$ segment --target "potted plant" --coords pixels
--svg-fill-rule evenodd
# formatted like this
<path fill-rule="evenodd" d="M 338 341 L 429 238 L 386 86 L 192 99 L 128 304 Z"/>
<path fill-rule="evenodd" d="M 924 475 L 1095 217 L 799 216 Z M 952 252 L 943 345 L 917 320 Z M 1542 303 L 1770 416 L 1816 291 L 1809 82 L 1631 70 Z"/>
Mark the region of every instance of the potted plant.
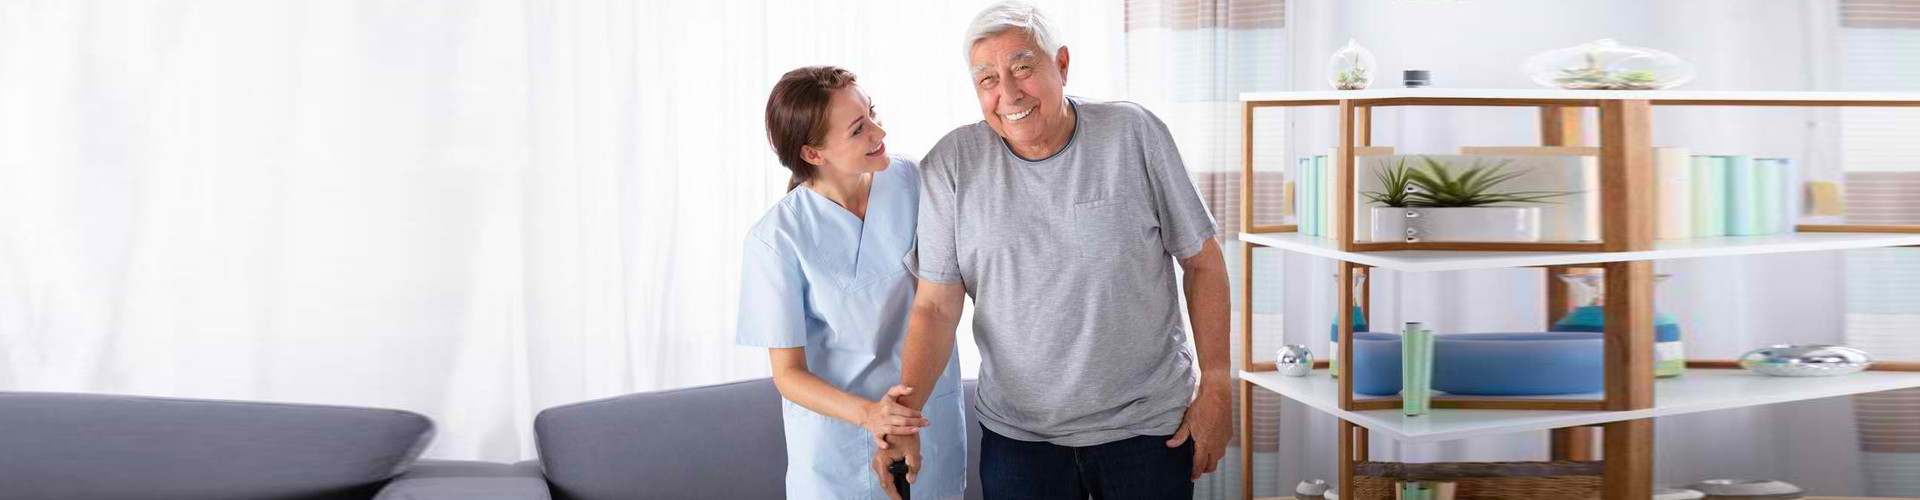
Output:
<path fill-rule="evenodd" d="M 1499 206 L 1514 203 L 1536 203 L 1573 193 L 1542 191 L 1499 191 L 1499 185 L 1528 173 L 1505 171 L 1511 161 L 1502 161 L 1490 164 L 1477 161 L 1471 166 L 1461 169 L 1430 157 L 1420 157 L 1421 165 L 1409 167 L 1404 157 L 1395 165 L 1383 165 L 1373 173 L 1384 189 L 1362 193 L 1371 201 L 1383 205 L 1372 209 L 1372 241 L 1428 241 L 1531 242 L 1540 240 L 1540 206 Z"/>

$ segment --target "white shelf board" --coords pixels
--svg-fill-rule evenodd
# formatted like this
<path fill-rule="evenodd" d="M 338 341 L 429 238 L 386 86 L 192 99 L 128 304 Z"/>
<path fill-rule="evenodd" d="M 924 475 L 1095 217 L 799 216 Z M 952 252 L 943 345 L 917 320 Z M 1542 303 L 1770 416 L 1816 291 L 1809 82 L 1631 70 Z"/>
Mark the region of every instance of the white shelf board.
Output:
<path fill-rule="evenodd" d="M 1653 250 L 1618 252 L 1531 252 L 1419 250 L 1364 252 L 1340 251 L 1335 241 L 1294 232 L 1280 233 L 1239 233 L 1240 240 L 1264 246 L 1371 266 L 1408 272 L 1426 272 L 1651 260 L 1838 250 L 1920 245 L 1920 234 L 1884 233 L 1840 233 L 1802 232 L 1755 236 L 1742 236 L 1655 241 Z"/>
<path fill-rule="evenodd" d="M 1350 99 L 1434 98 L 1455 99 L 1542 99 L 1609 100 L 1691 101 L 1703 100 L 1726 101 L 1884 101 L 1920 103 L 1920 92 L 1770 91 L 1657 90 L 1643 91 L 1619 90 L 1503 89 L 1441 88 L 1344 90 L 1262 92 L 1245 92 L 1240 95 L 1240 101 L 1252 102 L 1316 101 Z"/>
<path fill-rule="evenodd" d="M 1715 369 L 1691 369 L 1683 376 L 1655 381 L 1655 406 L 1651 409 L 1622 411 L 1486 410 L 1433 409 L 1428 415 L 1409 417 L 1397 409 L 1352 412 L 1338 409 L 1338 382 L 1322 368 L 1305 377 L 1285 377 L 1276 372 L 1240 372 L 1242 378 L 1281 395 L 1402 442 L 1429 443 L 1538 430 L 1747 407 L 1865 393 L 1920 387 L 1920 373 L 1870 371 L 1846 376 L 1798 378 L 1764 376 L 1743 370 Z M 1601 399 L 1599 394 L 1557 396 L 1543 399 Z M 1356 394 L 1356 400 L 1370 399 Z"/>

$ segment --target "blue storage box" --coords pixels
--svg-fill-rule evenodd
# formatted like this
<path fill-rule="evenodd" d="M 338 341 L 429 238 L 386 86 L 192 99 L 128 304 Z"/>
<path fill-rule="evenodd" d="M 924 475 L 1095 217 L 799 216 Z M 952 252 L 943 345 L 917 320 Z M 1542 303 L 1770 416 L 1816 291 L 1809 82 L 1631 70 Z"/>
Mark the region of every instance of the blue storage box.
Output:
<path fill-rule="evenodd" d="M 1455 395 L 1528 396 L 1596 393 L 1604 390 L 1604 365 L 1603 334 L 1598 332 L 1532 332 L 1528 333 L 1487 333 L 1436 335 L 1434 342 L 1433 389 Z"/>
<path fill-rule="evenodd" d="M 1401 336 L 1395 333 L 1369 332 L 1354 332 L 1353 357 L 1354 391 L 1359 394 L 1382 396 L 1398 395 L 1402 389 Z"/>

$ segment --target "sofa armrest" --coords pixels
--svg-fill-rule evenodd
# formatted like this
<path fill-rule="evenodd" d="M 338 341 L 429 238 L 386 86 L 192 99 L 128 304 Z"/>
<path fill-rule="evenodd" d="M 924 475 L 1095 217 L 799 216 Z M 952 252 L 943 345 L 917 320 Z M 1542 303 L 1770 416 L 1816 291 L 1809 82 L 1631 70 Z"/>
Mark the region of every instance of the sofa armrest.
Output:
<path fill-rule="evenodd" d="M 374 500 L 552 500 L 539 461 L 528 461 L 512 464 L 464 461 L 422 460 L 415 463 L 407 473 L 392 480 L 379 493 Z"/>

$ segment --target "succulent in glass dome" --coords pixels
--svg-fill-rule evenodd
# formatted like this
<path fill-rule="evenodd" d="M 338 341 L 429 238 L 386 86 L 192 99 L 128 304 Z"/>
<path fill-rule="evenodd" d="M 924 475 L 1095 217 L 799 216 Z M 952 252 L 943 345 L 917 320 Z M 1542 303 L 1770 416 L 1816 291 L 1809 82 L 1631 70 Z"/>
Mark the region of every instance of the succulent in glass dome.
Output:
<path fill-rule="evenodd" d="M 1373 54 L 1352 39 L 1349 43 L 1330 57 L 1327 67 L 1328 82 L 1339 90 L 1361 90 L 1368 87 L 1375 73 L 1376 65 Z"/>
<path fill-rule="evenodd" d="M 1608 38 L 1579 46 L 1549 51 L 1529 58 L 1525 64 L 1525 69 L 1536 83 L 1556 88 L 1582 90 L 1652 90 L 1670 88 L 1683 84 L 1692 78 L 1694 70 L 1691 64 L 1672 54 L 1652 49 L 1624 46 Z"/>

